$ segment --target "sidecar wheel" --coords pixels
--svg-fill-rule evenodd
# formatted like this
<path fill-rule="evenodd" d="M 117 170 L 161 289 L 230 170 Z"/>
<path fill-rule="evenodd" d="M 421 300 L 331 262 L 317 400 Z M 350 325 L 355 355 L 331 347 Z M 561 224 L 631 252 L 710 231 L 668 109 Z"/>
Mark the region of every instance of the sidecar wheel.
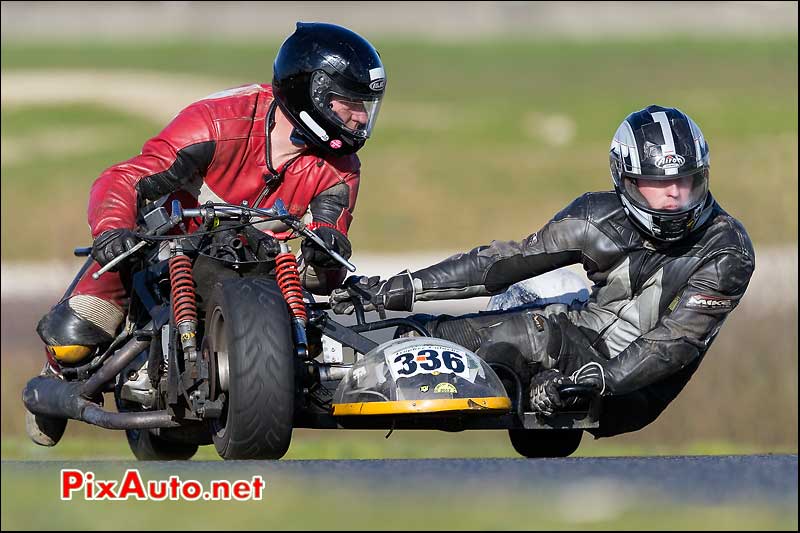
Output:
<path fill-rule="evenodd" d="M 137 459 L 145 461 L 157 460 L 161 461 L 188 460 L 194 456 L 198 449 L 198 445 L 168 441 L 154 435 L 147 430 L 126 430 L 126 436 L 131 450 Z"/>
<path fill-rule="evenodd" d="M 220 417 L 211 421 L 209 425 L 216 451 L 224 459 L 279 459 L 287 452 L 291 440 L 295 392 L 294 369 L 294 346 L 290 320 L 286 303 L 276 283 L 266 279 L 245 278 L 225 280 L 214 287 L 206 311 L 206 330 L 203 347 L 203 356 L 208 357 L 211 374 L 211 397 L 217 399 L 224 393 L 225 400 Z"/>
<path fill-rule="evenodd" d="M 567 457 L 576 451 L 580 444 L 583 432 L 582 430 L 551 430 L 521 429 L 509 429 L 509 434 L 512 446 L 521 455 L 528 458 L 544 458 Z"/>

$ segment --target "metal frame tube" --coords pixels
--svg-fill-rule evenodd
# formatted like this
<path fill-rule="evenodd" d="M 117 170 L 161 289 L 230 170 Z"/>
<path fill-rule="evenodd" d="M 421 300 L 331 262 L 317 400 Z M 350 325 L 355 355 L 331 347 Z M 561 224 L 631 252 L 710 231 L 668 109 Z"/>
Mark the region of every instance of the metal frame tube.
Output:
<path fill-rule="evenodd" d="M 80 395 L 85 398 L 91 398 L 99 392 L 103 390 L 105 384 L 113 379 L 140 353 L 149 347 L 151 340 L 139 340 L 133 338 L 121 348 L 104 363 L 102 367 L 85 382 L 80 388 Z"/>

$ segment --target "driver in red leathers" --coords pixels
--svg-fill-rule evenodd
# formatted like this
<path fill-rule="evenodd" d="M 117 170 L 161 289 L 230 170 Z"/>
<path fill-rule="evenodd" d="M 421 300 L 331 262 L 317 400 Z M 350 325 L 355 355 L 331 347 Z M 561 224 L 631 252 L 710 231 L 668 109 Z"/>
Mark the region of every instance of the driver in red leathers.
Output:
<path fill-rule="evenodd" d="M 283 43 L 275 59 L 272 84 L 254 84 L 230 89 L 207 97 L 186 107 L 156 136 L 145 143 L 140 154 L 105 170 L 91 188 L 87 215 L 93 239 L 92 257 L 96 260 L 71 291 L 38 324 L 37 331 L 46 345 L 48 356 L 45 372 L 59 372 L 59 365 L 83 364 L 97 348 L 112 341 L 124 318 L 129 287 L 115 269 L 94 280 L 92 274 L 139 242 L 134 231 L 142 208 L 169 204 L 177 198 L 188 208 L 210 201 L 269 208 L 280 197 L 291 214 L 302 218 L 323 241 L 346 259 L 352 254 L 347 234 L 352 220 L 360 179 L 360 163 L 356 154 L 372 132 L 385 90 L 385 74 L 379 54 L 369 42 L 346 28 L 330 24 L 298 23 L 295 32 Z M 327 294 L 344 280 L 345 270 L 309 239 L 301 245 L 301 273 L 306 289 L 318 294 Z M 46 419 L 27 413 L 28 433 L 37 444 L 53 446 L 63 434 L 66 420 Z M 256 226 L 265 232 L 264 241 L 288 229 L 279 222 Z"/>

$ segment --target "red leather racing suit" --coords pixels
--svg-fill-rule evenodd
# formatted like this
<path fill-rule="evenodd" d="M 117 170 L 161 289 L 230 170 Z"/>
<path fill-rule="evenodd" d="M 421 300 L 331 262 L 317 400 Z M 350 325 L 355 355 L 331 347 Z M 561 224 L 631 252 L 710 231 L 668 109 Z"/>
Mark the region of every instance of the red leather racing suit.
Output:
<path fill-rule="evenodd" d="M 267 116 L 274 99 L 271 86 L 254 84 L 217 93 L 186 107 L 155 137 L 146 142 L 140 155 L 106 169 L 92 185 L 88 207 L 88 220 L 93 238 L 110 229 L 135 227 L 138 209 L 146 203 L 165 198 L 179 198 L 186 208 L 211 200 L 239 204 L 245 200 L 253 207 L 269 207 L 280 197 L 292 215 L 311 217 L 310 229 L 327 224 L 346 235 L 351 222 L 360 178 L 360 163 L 356 155 L 330 158 L 307 152 L 275 169 L 283 177 L 279 181 L 269 171 L 266 160 Z M 109 272 L 94 281 L 90 276 L 100 268 L 95 263 L 78 283 L 70 296 L 82 294 L 95 296 L 121 307 L 127 294 L 118 274 Z M 272 228 L 277 234 L 284 228 Z"/>

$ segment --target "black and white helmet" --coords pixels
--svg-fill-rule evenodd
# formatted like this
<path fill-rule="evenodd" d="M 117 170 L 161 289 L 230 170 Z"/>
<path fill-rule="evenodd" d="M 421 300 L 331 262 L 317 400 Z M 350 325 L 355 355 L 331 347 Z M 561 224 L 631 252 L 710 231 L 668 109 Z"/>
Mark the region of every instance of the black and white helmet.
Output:
<path fill-rule="evenodd" d="M 627 116 L 617 130 L 610 146 L 610 169 L 616 192 L 629 218 L 646 234 L 658 240 L 670 242 L 680 240 L 704 223 L 710 214 L 712 201 L 709 191 L 709 152 L 708 145 L 700 129 L 694 121 L 678 109 L 652 105 Z"/>

